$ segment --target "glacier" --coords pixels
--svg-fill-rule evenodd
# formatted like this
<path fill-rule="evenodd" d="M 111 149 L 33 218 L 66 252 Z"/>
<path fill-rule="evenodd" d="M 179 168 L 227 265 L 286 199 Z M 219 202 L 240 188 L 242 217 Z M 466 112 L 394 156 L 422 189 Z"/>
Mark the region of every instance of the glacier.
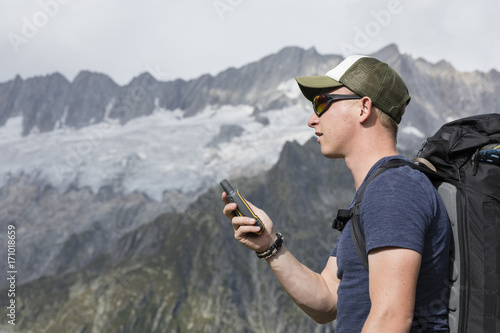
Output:
<path fill-rule="evenodd" d="M 286 141 L 296 141 L 303 144 L 315 134 L 306 124 L 311 111 L 298 106 L 257 112 L 251 105 L 225 106 L 208 106 L 194 116 L 185 117 L 182 110 L 169 110 L 158 108 L 150 115 L 137 118 L 122 125 L 116 120 L 107 118 L 102 122 L 79 129 L 62 127 L 50 132 L 39 133 L 35 130 L 26 136 L 22 136 L 22 117 L 11 117 L 0 130 L 0 188 L 4 186 L 11 177 L 26 175 L 37 184 L 49 184 L 63 194 L 70 186 L 89 187 L 95 194 L 103 186 L 120 183 L 126 194 L 136 191 L 144 193 L 154 200 L 161 201 L 165 192 L 179 191 L 185 194 L 198 193 L 217 184 L 223 178 L 252 176 L 268 169 L 278 160 L 280 152 Z M 228 142 L 219 142 L 227 128 L 233 128 L 240 133 L 229 138 Z"/>

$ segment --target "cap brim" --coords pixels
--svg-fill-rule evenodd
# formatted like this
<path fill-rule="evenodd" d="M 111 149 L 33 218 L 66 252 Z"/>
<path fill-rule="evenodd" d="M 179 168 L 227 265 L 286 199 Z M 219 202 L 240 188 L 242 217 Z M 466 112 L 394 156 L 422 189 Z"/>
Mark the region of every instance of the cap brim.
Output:
<path fill-rule="evenodd" d="M 327 76 L 310 76 L 306 77 L 297 77 L 295 78 L 303 94 L 308 100 L 312 101 L 316 95 L 326 92 L 324 90 L 329 90 L 337 88 L 343 86 L 341 83 Z"/>

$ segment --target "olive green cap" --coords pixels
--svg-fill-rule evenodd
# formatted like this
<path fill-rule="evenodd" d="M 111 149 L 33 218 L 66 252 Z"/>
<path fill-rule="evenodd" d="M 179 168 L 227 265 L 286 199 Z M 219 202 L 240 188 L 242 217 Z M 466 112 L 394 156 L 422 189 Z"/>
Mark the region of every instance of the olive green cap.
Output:
<path fill-rule="evenodd" d="M 342 86 L 346 87 L 358 95 L 370 97 L 376 107 L 387 114 L 399 124 L 401 120 L 403 112 L 403 107 L 409 103 L 411 98 L 405 83 L 398 73 L 391 68 L 387 63 L 378 60 L 372 57 L 357 55 L 353 55 L 348 57 L 338 65 L 323 76 L 296 77 L 296 80 L 302 92 L 307 99 L 311 101 L 318 95 Z"/>

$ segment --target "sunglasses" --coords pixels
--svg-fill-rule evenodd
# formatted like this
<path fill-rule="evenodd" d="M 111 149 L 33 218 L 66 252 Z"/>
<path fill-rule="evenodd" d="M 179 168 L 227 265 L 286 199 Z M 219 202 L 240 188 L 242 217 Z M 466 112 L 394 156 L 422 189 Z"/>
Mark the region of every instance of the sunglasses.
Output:
<path fill-rule="evenodd" d="M 327 111 L 333 102 L 343 100 L 359 99 L 363 98 L 357 95 L 334 94 L 322 94 L 314 97 L 312 104 L 313 104 L 314 111 L 319 118 L 322 114 Z"/>

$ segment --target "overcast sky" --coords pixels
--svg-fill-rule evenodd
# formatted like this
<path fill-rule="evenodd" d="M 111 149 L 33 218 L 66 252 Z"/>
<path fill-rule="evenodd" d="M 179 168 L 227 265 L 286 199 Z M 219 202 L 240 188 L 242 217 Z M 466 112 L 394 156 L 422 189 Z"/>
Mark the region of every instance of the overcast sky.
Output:
<path fill-rule="evenodd" d="M 391 43 L 397 44 L 401 52 L 433 62 L 445 59 L 461 71 L 500 69 L 500 46 L 498 34 L 500 30 L 500 1 L 428 0 L 409 1 L 387 0 L 204 0 L 146 0 L 142 1 L 124 0 L 0 0 L 0 53 L 1 57 L 0 82 L 8 81 L 18 74 L 24 79 L 59 72 L 72 81 L 81 69 L 105 73 L 121 86 L 127 83 L 135 76 L 148 71 L 160 80 L 191 79 L 206 73 L 214 75 L 229 67 L 239 67 L 276 52 L 286 46 L 314 47 L 321 54 L 370 54 Z"/>

